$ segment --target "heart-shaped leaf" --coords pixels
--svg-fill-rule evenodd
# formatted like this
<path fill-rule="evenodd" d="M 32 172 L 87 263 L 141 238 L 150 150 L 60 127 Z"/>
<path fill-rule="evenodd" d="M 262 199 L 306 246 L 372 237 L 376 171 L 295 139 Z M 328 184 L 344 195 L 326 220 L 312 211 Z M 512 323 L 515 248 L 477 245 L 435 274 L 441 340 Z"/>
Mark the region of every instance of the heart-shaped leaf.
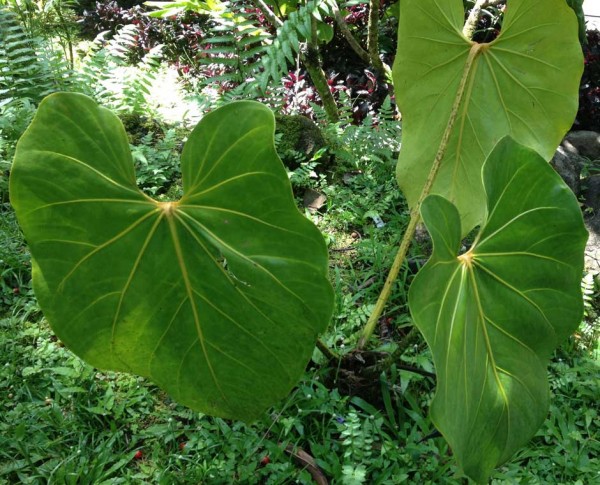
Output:
<path fill-rule="evenodd" d="M 34 260 L 34 289 L 44 314 L 61 340 L 78 355 L 99 368 L 133 372 L 150 378 L 179 402 L 211 415 L 249 420 L 257 416 L 270 405 L 287 394 L 300 377 L 314 347 L 316 335 L 326 327 L 332 311 L 332 290 L 327 279 L 327 250 L 321 234 L 295 207 L 287 176 L 273 146 L 274 118 L 269 109 L 255 102 L 236 102 L 207 115 L 189 137 L 182 155 L 183 197 L 176 202 L 156 202 L 137 189 L 126 133 L 117 117 L 85 97 L 77 94 L 56 94 L 45 99 L 29 129 L 19 142 L 10 180 L 11 198 Z"/>
<path fill-rule="evenodd" d="M 552 169 L 537 153 L 507 138 L 500 142 L 490 155 L 483 170 L 488 216 L 472 247 L 464 254 L 458 255 L 461 241 L 460 218 L 458 211 L 450 202 L 437 195 L 428 196 L 422 207 L 422 216 L 433 239 L 434 251 L 431 258 L 418 274 L 409 290 L 409 306 L 415 322 L 431 348 L 438 378 L 436 393 L 431 406 L 432 419 L 449 443 L 466 474 L 478 481 L 484 481 L 495 466 L 503 462 L 532 437 L 546 416 L 548 403 L 547 363 L 552 350 L 577 327 L 581 320 L 583 307 L 580 283 L 583 267 L 583 253 L 587 237 L 578 203 L 573 194 Z"/>
<path fill-rule="evenodd" d="M 492 43 L 477 45 L 462 36 L 464 13 L 463 0 L 402 0 L 401 7 L 398 47 L 394 68 L 395 92 L 403 118 L 403 142 L 397 167 L 398 183 L 412 206 L 416 203 L 425 184 L 450 117 L 455 97 L 461 89 L 461 79 L 466 75 L 462 100 L 445 155 L 431 193 L 442 195 L 456 205 L 461 215 L 465 234 L 482 220 L 485 204 L 480 174 L 483 163 L 493 147 L 502 137 L 509 135 L 519 142 L 534 149 L 548 160 L 572 123 L 577 111 L 579 82 L 583 67 L 583 58 L 577 35 L 577 19 L 564 0 L 508 0 L 501 34 Z"/>

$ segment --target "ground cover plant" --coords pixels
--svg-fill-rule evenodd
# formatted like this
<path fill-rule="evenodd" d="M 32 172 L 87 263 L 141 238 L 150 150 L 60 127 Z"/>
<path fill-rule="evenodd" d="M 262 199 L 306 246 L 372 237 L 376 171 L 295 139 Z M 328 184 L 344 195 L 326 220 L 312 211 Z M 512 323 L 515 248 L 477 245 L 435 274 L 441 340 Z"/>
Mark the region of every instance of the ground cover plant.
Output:
<path fill-rule="evenodd" d="M 460 3 L 402 6 L 400 35 L 411 37 L 411 26 L 427 33 L 426 17 L 448 27 L 416 41 L 397 58 L 395 71 L 404 135 L 398 174 L 402 184 L 403 153 L 419 139 L 419 124 L 428 128 L 424 140 L 433 141 L 433 168 L 416 199 L 409 197 L 410 211 L 391 182 L 397 145 L 383 141 L 391 130 L 385 119 L 342 134 L 333 123 L 327 129 L 332 154 L 339 153 L 337 173 L 319 173 L 320 159 L 307 160 L 290 176 L 297 195 L 307 186 L 329 195 L 326 213 L 307 213 L 327 237 L 334 292 L 326 281 L 325 243 L 314 227 L 293 208 L 292 193 L 273 147 L 273 118 L 268 109 L 251 102 L 232 103 L 206 116 L 184 143 L 180 186 L 177 155 L 167 140 L 164 159 L 151 151 L 148 139 L 133 151 L 140 170 L 136 177 L 128 140 L 117 118 L 92 100 L 76 94 L 56 94 L 41 103 L 34 122 L 20 142 L 11 172 L 11 199 L 33 252 L 35 300 L 29 288 L 28 260 L 8 204 L 5 228 L 13 243 L 7 254 L 22 251 L 23 270 L 5 272 L 4 287 L 13 289 L 6 303 L 6 385 L 8 389 L 6 429 L 15 432 L 16 447 L 7 441 L 6 480 L 78 481 L 85 474 L 95 482 L 134 479 L 212 483 L 299 482 L 384 483 L 462 480 L 463 473 L 478 481 L 514 479 L 528 473 L 546 480 L 595 479 L 596 414 L 585 406 L 568 421 L 552 406 L 552 415 L 527 449 L 519 451 L 546 418 L 548 391 L 572 390 L 563 403 L 595 400 L 594 364 L 585 355 L 594 349 L 594 309 L 588 302 L 586 329 L 568 344 L 566 356 L 554 348 L 580 324 L 584 307 L 580 285 L 585 234 L 576 200 L 546 164 L 548 146 L 566 130 L 577 106 L 570 101 L 537 130 L 549 137 L 533 137 L 519 125 L 528 113 L 499 93 L 521 90 L 534 109 L 549 110 L 534 93 L 555 90 L 560 101 L 573 98 L 578 86 L 568 74 L 580 68 L 581 51 L 561 40 L 563 70 L 554 65 L 555 38 L 525 50 L 513 38 L 530 35 L 523 9 L 536 9 L 530 2 L 513 0 L 508 6 L 502 31 L 493 44 L 471 44 L 460 34 L 464 17 Z M 489 205 L 484 220 L 442 186 L 449 159 L 459 167 L 484 168 L 483 190 L 474 183 L 470 196 Z M 39 416 L 49 407 L 52 424 L 28 420 L 52 442 L 57 428 L 73 425 L 73 437 L 95 445 L 92 455 L 66 438 L 54 455 L 45 452 L 47 440 L 23 445 L 27 425 L 14 425 L 35 409 L 20 402 L 40 402 Z M 431 110 L 413 110 L 407 103 L 426 94 L 445 73 L 446 113 L 432 131 Z M 496 112 L 502 120 L 478 132 L 472 126 L 483 104 L 477 94 L 489 85 L 499 87 Z M 150 376 L 175 399 L 196 409 L 188 411 L 138 378 L 98 372 L 66 352 L 63 341 L 95 365 Z M 408 247 L 421 213 L 434 241 L 431 261 L 414 276 L 428 247 Z M 433 63 L 421 71 L 403 68 L 422 61 L 422 49 L 436 57 L 435 44 L 453 45 L 457 51 L 451 62 Z M 542 458 L 551 436 L 557 437 L 578 462 Z M 94 430 L 79 420 L 92 414 L 111 419 L 110 431 L 94 439 Z M 394 297 L 383 318 L 385 291 L 374 308 L 380 274 L 392 264 L 393 272 L 384 287 Z M 99 390 L 101 404 L 82 405 L 79 394 L 105 380 L 113 383 Z M 575 32 L 576 23 L 569 10 L 557 0 L 553 20 Z M 581 366 L 581 386 L 561 378 L 562 359 Z M 460 250 L 462 236 L 476 223 L 482 227 L 467 251 Z M 523 59 L 543 65 L 532 77 L 520 68 Z M 40 315 L 38 302 L 61 340 L 53 339 Z M 203 413 L 254 420 L 253 424 L 232 423 Z M 472 133 L 477 141 L 477 158 L 465 148 Z M 512 315 L 496 302 L 499 294 L 511 302 Z M 216 434 L 240 444 L 229 447 L 208 436 Z M 53 183 L 66 173 L 78 173 L 59 188 Z M 91 224 L 101 211 L 112 224 Z M 129 415 L 128 400 L 145 404 Z M 289 397 L 265 413 L 266 409 L 291 390 Z M 552 376 L 548 385 L 546 366 L 551 355 Z M 430 348 L 423 343 L 412 326 L 421 329 Z M 114 262 L 120 259 L 124 269 L 118 278 Z M 244 183 L 256 177 L 266 182 L 260 186 Z M 402 239 L 401 249 L 393 264 L 394 246 Z M 538 214 L 551 212 L 551 227 Z M 515 461 L 492 471 L 516 453 Z M 79 319 L 88 330 L 67 323 Z M 432 419 L 424 410 L 432 398 Z M 437 438 L 433 422 L 447 440 Z M 357 393 L 359 380 L 370 384 Z M 314 351 L 316 333 L 324 334 Z M 409 265 L 399 264 L 410 251 Z M 166 417 L 169 426 L 153 425 Z M 377 327 L 378 343 L 369 338 Z M 404 84 L 412 73 L 418 82 Z"/>

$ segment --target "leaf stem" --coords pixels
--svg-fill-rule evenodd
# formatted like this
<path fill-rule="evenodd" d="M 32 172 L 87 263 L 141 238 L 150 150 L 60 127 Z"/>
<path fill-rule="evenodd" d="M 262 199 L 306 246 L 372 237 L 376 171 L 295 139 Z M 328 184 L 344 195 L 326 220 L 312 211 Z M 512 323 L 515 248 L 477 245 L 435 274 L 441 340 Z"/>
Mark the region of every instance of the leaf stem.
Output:
<path fill-rule="evenodd" d="M 398 362 L 404 353 L 414 344 L 418 341 L 419 333 L 414 326 L 405 337 L 400 342 L 396 350 L 374 366 L 374 376 L 386 371 L 394 364 L 401 369 L 406 370 L 430 377 L 435 378 L 435 374 L 419 369 L 415 370 L 411 366 Z"/>
<path fill-rule="evenodd" d="M 420 375 L 426 377 L 430 378 L 434 380 L 437 378 L 436 374 L 416 367 L 405 364 L 395 363 L 397 364 L 395 364 L 398 369 L 403 370 Z"/>
<path fill-rule="evenodd" d="M 474 61 L 485 45 L 473 43 L 466 61 L 458 89 L 446 128 L 443 135 L 429 174 L 418 200 L 410 212 L 410 220 L 389 273 L 373 310 L 358 342 L 357 349 L 362 350 L 374 331 L 383 310 L 388 299 L 401 267 L 405 259 L 417 226 L 420 220 L 420 209 L 423 202 L 430 192 L 448 147 L 448 143 L 455 124 L 471 72 Z"/>
<path fill-rule="evenodd" d="M 316 342 L 316 346 L 325 356 L 329 362 L 338 361 L 340 360 L 340 356 L 333 351 L 319 338 Z"/>

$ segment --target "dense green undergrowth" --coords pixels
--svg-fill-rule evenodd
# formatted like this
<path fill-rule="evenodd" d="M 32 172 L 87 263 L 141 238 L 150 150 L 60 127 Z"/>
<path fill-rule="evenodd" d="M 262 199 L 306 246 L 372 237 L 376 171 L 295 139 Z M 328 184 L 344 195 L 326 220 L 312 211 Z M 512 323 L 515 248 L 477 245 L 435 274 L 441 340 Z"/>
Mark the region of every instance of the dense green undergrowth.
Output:
<path fill-rule="evenodd" d="M 177 404 L 144 379 L 121 374 L 100 372 L 75 357 L 52 335 L 37 306 L 30 287 L 29 257 L 9 204 L 2 205 L 2 293 L 0 331 L 0 407 L 0 483 L 315 483 L 312 473 L 321 474 L 333 483 L 466 483 L 459 477 L 446 442 L 437 435 L 426 411 L 434 389 L 433 379 L 392 366 L 366 393 L 352 397 L 341 393 L 351 388 L 324 365 L 321 353 L 316 350 L 303 378 L 290 396 L 251 425 L 197 414 Z M 341 354 L 354 347 L 357 331 L 366 321 L 407 216 L 406 202 L 393 187 L 394 162 L 398 146 L 389 142 L 391 134 L 400 127 L 390 118 L 344 129 L 332 124 L 327 134 L 330 155 L 337 157 L 336 170 L 325 170 L 321 161 L 304 160 L 291 176 L 300 209 L 313 219 L 327 236 L 331 255 L 330 272 L 336 293 L 335 317 L 322 341 Z M 588 280 L 587 326 L 557 352 L 550 367 L 552 402 L 549 416 L 530 445 L 495 473 L 492 483 L 592 483 L 599 479 L 600 457 L 598 361 L 594 350 L 596 306 L 594 284 Z M 180 189 L 178 179 L 179 146 L 186 132 L 160 128 L 137 137 L 132 147 L 137 164 L 138 182 L 150 195 L 160 198 L 176 198 Z M 390 352 L 410 327 L 405 293 L 415 268 L 405 267 L 380 329 L 379 350 Z M 431 356 L 419 338 L 398 363 L 432 372 Z M 326 194 L 327 200 L 318 212 L 302 207 L 306 189 Z M 426 242 L 413 250 L 412 261 L 419 261 L 428 250 Z M 304 453 L 315 459 L 312 465 Z"/>
<path fill-rule="evenodd" d="M 454 477 L 448 447 L 441 438 L 425 439 L 434 429 L 421 410 L 433 387 L 426 379 L 399 372 L 382 379 L 381 388 L 390 401 L 380 410 L 359 398 L 345 397 L 321 384 L 322 371 L 312 367 L 290 397 L 251 426 L 200 415 L 169 401 L 163 394 L 140 378 L 97 371 L 74 357 L 57 342 L 46 325 L 9 316 L 1 321 L 0 350 L 4 364 L 0 372 L 2 387 L 0 430 L 0 483 L 312 483 L 309 471 L 292 455 L 302 449 L 313 456 L 322 472 L 337 483 L 463 483 Z M 580 355 L 566 361 L 556 360 L 551 367 L 553 398 L 550 416 L 529 447 L 495 474 L 494 483 L 593 483 L 597 478 L 599 448 L 597 422 L 597 365 Z"/>

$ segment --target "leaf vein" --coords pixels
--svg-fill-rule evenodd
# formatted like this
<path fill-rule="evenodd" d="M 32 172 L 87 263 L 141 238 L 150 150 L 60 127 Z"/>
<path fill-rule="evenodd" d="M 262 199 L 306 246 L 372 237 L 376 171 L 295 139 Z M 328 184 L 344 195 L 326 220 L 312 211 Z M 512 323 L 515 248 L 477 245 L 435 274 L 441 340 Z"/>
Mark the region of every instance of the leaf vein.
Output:
<path fill-rule="evenodd" d="M 198 309 L 194 297 L 194 290 L 190 280 L 181 245 L 173 217 L 169 215 L 167 218 L 174 248 L 182 277 L 186 293 L 190 302 L 195 326 L 198 338 L 196 340 L 200 345 L 201 351 L 204 357 L 211 376 L 216 388 L 225 402 L 228 402 L 227 398 L 220 386 L 208 354 L 200 321 Z"/>
<path fill-rule="evenodd" d="M 191 220 L 191 222 L 199 227 L 204 232 L 214 239 L 217 243 L 242 259 L 266 273 L 275 283 L 301 303 L 302 306 L 311 314 L 316 318 L 315 314 L 312 310 L 304 301 L 304 300 L 282 282 L 264 266 L 252 260 L 246 255 L 240 252 L 228 244 L 211 231 L 205 226 L 184 212 L 181 212 L 182 215 Z"/>
<path fill-rule="evenodd" d="M 115 236 L 102 244 L 96 247 L 76 263 L 71 270 L 61 281 L 57 287 L 59 292 L 60 292 L 66 282 L 75 272 L 81 265 L 100 251 L 110 246 L 128 234 L 147 219 L 158 212 L 158 209 L 155 210 L 144 215 L 131 224 L 125 229 Z"/>

